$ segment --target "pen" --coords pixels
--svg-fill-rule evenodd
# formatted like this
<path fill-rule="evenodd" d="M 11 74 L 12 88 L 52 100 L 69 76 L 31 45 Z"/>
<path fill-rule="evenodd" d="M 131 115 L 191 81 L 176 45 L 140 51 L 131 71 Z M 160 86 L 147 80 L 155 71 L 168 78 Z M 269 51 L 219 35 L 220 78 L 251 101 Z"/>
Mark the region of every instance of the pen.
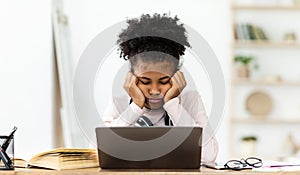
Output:
<path fill-rule="evenodd" d="M 288 164 L 284 165 L 275 165 L 265 166 L 269 168 L 274 168 L 285 167 L 296 166 L 300 166 L 300 164 Z"/>
<path fill-rule="evenodd" d="M 17 127 L 15 126 L 12 131 L 4 142 L 1 147 L 3 150 L 4 153 L 7 149 L 12 139 L 14 134 L 17 129 Z"/>

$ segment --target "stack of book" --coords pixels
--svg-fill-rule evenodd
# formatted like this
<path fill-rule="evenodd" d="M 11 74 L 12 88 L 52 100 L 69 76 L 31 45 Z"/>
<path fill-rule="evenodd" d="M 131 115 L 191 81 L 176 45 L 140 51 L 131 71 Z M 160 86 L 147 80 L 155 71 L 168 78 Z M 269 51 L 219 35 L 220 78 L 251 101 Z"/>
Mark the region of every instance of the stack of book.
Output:
<path fill-rule="evenodd" d="M 21 159 L 14 159 L 14 163 L 15 167 L 28 168 L 35 167 L 40 168 L 44 168 L 58 170 L 74 169 L 85 168 L 99 167 L 99 163 L 96 149 L 76 148 L 60 148 L 56 149 L 40 153 L 34 156 L 28 161 Z"/>

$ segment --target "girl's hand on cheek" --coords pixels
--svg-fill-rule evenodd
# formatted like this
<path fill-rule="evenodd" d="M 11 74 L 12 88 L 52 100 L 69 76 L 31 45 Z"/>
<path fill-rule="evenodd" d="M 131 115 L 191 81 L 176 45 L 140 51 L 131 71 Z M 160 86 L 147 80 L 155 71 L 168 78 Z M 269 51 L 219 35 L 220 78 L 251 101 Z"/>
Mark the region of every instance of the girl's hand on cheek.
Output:
<path fill-rule="evenodd" d="M 135 75 L 130 72 L 128 72 L 124 83 L 123 86 L 123 87 L 131 98 L 132 98 L 133 102 L 141 108 L 143 108 L 145 103 L 145 98 L 142 92 L 138 87 L 137 85 L 138 81 L 138 79 Z"/>
<path fill-rule="evenodd" d="M 186 85 L 186 83 L 184 75 L 181 71 L 177 71 L 171 79 L 170 82 L 172 86 L 167 92 L 164 98 L 164 101 L 165 103 L 174 98 L 178 96 L 185 87 Z"/>

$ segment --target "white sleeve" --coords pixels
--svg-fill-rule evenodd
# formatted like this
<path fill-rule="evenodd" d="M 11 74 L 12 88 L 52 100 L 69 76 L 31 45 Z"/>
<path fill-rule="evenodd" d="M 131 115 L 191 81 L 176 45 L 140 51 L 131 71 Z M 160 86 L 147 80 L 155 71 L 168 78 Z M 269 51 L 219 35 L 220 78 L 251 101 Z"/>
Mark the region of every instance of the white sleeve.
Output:
<path fill-rule="evenodd" d="M 212 131 L 210 125 L 209 127 L 209 123 L 203 130 L 202 147 L 202 157 L 201 162 L 214 162 L 216 160 L 218 152 L 218 143 Z"/>
<path fill-rule="evenodd" d="M 139 117 L 143 115 L 144 111 L 141 109 L 133 102 L 129 105 L 129 103 L 126 108 L 122 109 L 122 107 L 118 106 L 116 100 L 111 100 L 109 106 L 104 113 L 103 120 L 105 125 L 108 126 L 129 126 L 134 125 L 136 121 Z"/>
<path fill-rule="evenodd" d="M 202 162 L 212 162 L 216 159 L 218 152 L 218 144 L 216 139 L 214 136 L 208 123 L 208 118 L 206 115 L 205 109 L 200 96 L 197 92 L 189 92 L 177 97 L 172 99 L 165 104 L 164 107 L 171 119 L 175 127 L 176 126 L 199 126 L 203 128 L 202 149 Z"/>
<path fill-rule="evenodd" d="M 184 93 L 177 97 L 172 99 L 166 103 L 165 103 L 163 107 L 167 112 L 171 119 L 175 127 L 176 126 L 199 126 L 203 127 L 206 126 L 208 120 L 206 114 L 204 106 L 201 99 L 200 95 L 196 92 L 191 91 L 191 92 Z"/>
<path fill-rule="evenodd" d="M 165 104 L 164 103 L 164 108 L 170 117 L 172 121 L 174 126 L 195 126 L 196 124 L 195 120 L 191 117 L 189 113 L 183 108 L 179 101 L 179 98 L 177 97 L 172 99 Z"/>

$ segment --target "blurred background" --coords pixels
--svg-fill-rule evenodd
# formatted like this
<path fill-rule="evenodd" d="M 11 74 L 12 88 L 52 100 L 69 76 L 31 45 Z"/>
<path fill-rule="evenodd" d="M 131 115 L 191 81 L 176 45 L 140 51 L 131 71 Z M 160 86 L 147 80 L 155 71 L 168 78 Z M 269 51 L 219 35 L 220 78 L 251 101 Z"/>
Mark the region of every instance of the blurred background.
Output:
<path fill-rule="evenodd" d="M 263 158 L 280 160 L 300 157 L 300 68 L 300 22 L 300 0 L 206 0 L 198 1 L 188 0 L 183 2 L 171 0 L 161 1 L 156 0 L 143 2 L 136 0 L 129 1 L 65 0 L 23 0 L 2 0 L 0 7 L 0 19 L 1 23 L 0 36 L 0 78 L 1 82 L 0 95 L 0 135 L 7 135 L 14 126 L 18 126 L 18 130 L 15 135 L 15 157 L 29 158 L 36 153 L 58 147 L 91 147 L 79 125 L 74 113 L 72 98 L 72 92 L 75 70 L 81 55 L 90 42 L 101 32 L 111 26 L 128 18 L 138 17 L 144 13 L 170 13 L 179 17 L 180 21 L 196 30 L 207 42 L 217 57 L 222 69 L 226 85 L 226 97 L 224 113 L 215 132 L 219 143 L 219 152 L 218 161 L 224 161 L 230 158 L 242 158 L 250 155 Z M 204 101 L 209 116 L 211 108 L 211 93 Z M 204 84 L 202 91 L 205 96 L 209 89 Z"/>

